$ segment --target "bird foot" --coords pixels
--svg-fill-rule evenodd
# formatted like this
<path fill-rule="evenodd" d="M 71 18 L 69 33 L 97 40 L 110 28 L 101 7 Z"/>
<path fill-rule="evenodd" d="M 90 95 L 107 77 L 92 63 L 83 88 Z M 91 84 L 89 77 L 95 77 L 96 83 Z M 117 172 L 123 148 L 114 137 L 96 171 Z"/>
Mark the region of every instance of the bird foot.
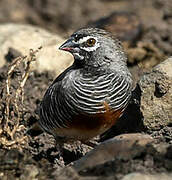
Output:
<path fill-rule="evenodd" d="M 82 143 L 90 147 L 95 148 L 99 143 L 95 141 L 86 141 L 82 142 Z"/>
<path fill-rule="evenodd" d="M 59 158 L 57 158 L 54 160 L 56 164 L 57 164 L 61 167 L 63 167 L 61 168 L 65 167 L 65 164 L 63 156 L 64 155 L 63 144 L 56 144 L 56 148 L 58 152 L 59 150 Z"/>

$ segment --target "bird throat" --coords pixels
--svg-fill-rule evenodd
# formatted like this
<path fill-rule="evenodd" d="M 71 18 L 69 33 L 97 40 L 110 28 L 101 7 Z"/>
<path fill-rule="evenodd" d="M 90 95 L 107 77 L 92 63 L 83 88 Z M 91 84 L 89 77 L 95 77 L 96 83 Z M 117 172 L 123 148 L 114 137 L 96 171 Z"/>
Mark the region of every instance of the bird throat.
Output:
<path fill-rule="evenodd" d="M 106 61 L 106 62 L 102 59 L 98 59 L 100 60 L 96 61 L 94 56 L 93 56 L 89 53 L 81 54 L 78 52 L 73 54 L 74 58 L 74 63 L 76 66 L 76 68 L 82 68 L 85 74 L 95 75 L 99 75 L 100 73 L 104 73 L 104 72 L 109 70 L 109 66 L 108 68 L 110 62 L 109 62 Z"/>

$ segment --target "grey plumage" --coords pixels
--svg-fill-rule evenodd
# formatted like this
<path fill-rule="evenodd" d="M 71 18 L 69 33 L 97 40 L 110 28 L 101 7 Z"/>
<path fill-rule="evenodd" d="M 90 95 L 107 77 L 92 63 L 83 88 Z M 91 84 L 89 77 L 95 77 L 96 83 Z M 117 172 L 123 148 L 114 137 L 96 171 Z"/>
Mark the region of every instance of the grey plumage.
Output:
<path fill-rule="evenodd" d="M 132 84 L 132 79 L 127 67 L 126 62 L 127 59 L 119 41 L 115 39 L 108 33 L 106 31 L 94 28 L 89 28 L 85 29 L 82 29 L 74 33 L 61 47 L 61 49 L 71 52 L 73 55 L 75 60 L 72 66 L 67 69 L 59 76 L 55 80 L 46 92 L 41 104 L 40 111 L 40 118 L 39 123 L 42 128 L 49 133 L 53 134 L 55 136 L 63 136 L 61 129 L 66 129 L 68 133 L 63 134 L 69 138 L 77 139 L 76 133 L 72 134 L 73 130 L 70 132 L 69 124 L 72 124 L 73 119 L 79 115 L 88 115 L 103 114 L 106 110 L 104 103 L 105 101 L 113 111 L 119 110 L 123 111 L 127 105 L 131 96 Z M 86 135 L 82 135 L 80 139 L 87 139 Z M 98 134 L 106 130 L 106 128 L 96 133 Z"/>

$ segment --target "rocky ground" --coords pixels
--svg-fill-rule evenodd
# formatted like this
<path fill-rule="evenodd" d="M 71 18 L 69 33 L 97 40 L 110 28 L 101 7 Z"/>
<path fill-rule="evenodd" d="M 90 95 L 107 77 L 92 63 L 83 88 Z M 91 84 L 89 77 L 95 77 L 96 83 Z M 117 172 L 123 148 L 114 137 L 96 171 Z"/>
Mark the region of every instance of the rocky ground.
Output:
<path fill-rule="evenodd" d="M 25 0 L 19 3 L 19 0 L 8 1 L 2 0 L 0 3 L 0 52 L 0 139 L 0 179 L 60 179 L 58 180 L 73 179 L 89 180 L 108 179 L 138 180 L 147 179 L 172 179 L 172 66 L 172 58 L 166 58 L 172 55 L 171 47 L 172 43 L 171 35 L 172 33 L 172 6 L 170 0 L 148 0 L 142 1 L 132 0 L 128 1 L 122 0 L 115 1 L 111 0 L 106 1 L 102 0 L 89 1 L 86 5 L 83 1 L 75 0 L 56 1 L 54 0 L 39 0 L 37 1 Z M 125 50 L 128 54 L 128 66 L 132 73 L 135 82 L 133 90 L 133 97 L 125 113 L 114 127 L 97 139 L 101 144 L 93 149 L 78 142 L 70 145 L 66 144 L 64 148 L 63 160 L 54 146 L 54 138 L 44 133 L 37 136 L 33 134 L 29 135 L 28 130 L 38 118 L 37 113 L 37 109 L 45 91 L 56 76 L 72 63 L 72 57 L 66 53 L 58 52 L 56 46 L 61 44 L 68 35 L 79 27 L 88 26 L 99 27 L 110 31 L 122 40 Z M 25 23 L 40 26 L 36 27 L 26 25 L 17 25 L 17 23 Z M 15 64 L 14 58 L 27 55 L 27 57 L 19 58 Z M 27 79 L 26 83 L 22 87 L 23 77 Z M 38 52 L 32 51 L 29 54 L 29 49 L 38 49 Z M 40 27 L 51 31 L 51 33 L 39 28 Z M 8 71 L 11 67 L 11 73 Z M 26 67 L 30 68 L 29 72 Z"/>

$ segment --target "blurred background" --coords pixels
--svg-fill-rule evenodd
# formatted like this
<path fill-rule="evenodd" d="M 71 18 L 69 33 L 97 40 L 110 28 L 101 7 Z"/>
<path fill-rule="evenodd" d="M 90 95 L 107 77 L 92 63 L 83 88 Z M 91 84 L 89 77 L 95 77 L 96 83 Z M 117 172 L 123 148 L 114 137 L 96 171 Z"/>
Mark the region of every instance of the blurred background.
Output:
<path fill-rule="evenodd" d="M 18 23 L 35 25 L 43 28 L 57 34 L 63 38 L 67 38 L 72 32 L 84 26 L 89 26 L 102 28 L 111 32 L 122 41 L 129 57 L 128 64 L 131 68 L 138 64 L 142 69 L 143 71 L 154 66 L 167 57 L 172 55 L 171 47 L 172 43 L 172 5 L 171 0 L 86 0 L 24 0 L 0 0 L 0 23 Z"/>
<path fill-rule="evenodd" d="M 38 120 L 37 109 L 48 86 L 52 83 L 53 79 L 63 71 L 73 62 L 73 58 L 69 53 L 58 50 L 58 46 L 62 44 L 68 36 L 78 29 L 86 26 L 102 28 L 110 32 L 122 41 L 125 51 L 128 56 L 128 65 L 129 69 L 133 75 L 134 82 L 137 83 L 143 73 L 148 72 L 156 65 L 165 60 L 167 57 L 172 56 L 172 0 L 0 0 L 0 179 L 15 179 L 33 179 L 31 176 L 35 177 L 34 179 L 48 179 L 53 176 L 57 177 L 57 173 L 52 172 L 54 168 L 59 169 L 64 162 L 57 162 L 57 157 L 59 157 L 59 153 L 54 147 L 54 139 L 47 134 L 43 134 L 35 138 L 26 137 L 26 130 Z M 166 76 L 162 77 L 159 73 L 147 74 L 147 78 L 142 78 L 142 92 L 138 87 L 133 95 L 133 99 L 126 112 L 117 126 L 108 131 L 105 139 L 120 134 L 128 132 L 136 132 L 143 130 L 142 125 L 150 127 L 150 134 L 155 138 L 160 139 L 159 146 L 153 144 L 153 149 L 144 150 L 139 152 L 137 156 L 133 156 L 129 162 L 123 159 L 114 161 L 115 165 L 111 161 L 104 165 L 98 166 L 91 173 L 83 176 L 94 176 L 98 174 L 103 175 L 109 179 L 120 179 L 126 174 L 137 171 L 142 172 L 164 172 L 171 171 L 172 163 L 172 146 L 167 146 L 172 144 L 172 139 L 171 106 L 171 91 L 166 90 L 167 85 L 171 86 L 171 79 L 169 84 L 164 81 Z M 7 66 L 18 56 L 26 56 L 30 59 L 29 49 L 35 50 L 42 46 L 36 54 L 36 60 L 32 64 L 35 69 L 30 73 L 24 88 L 24 102 L 21 101 L 22 97 L 16 95 L 21 86 L 26 63 L 27 58 L 20 63 L 11 73 L 10 90 L 10 96 L 4 88 L 6 84 L 7 72 L 10 66 Z M 69 163 L 74 161 L 84 155 L 89 151 L 88 147 L 83 147 L 76 153 L 72 145 L 65 147 L 65 163 Z M 21 154 L 11 148 L 17 148 L 25 153 Z M 154 84 L 154 77 L 158 77 L 158 84 Z M 165 73 L 171 77 L 171 73 L 164 68 Z M 5 107 L 9 107 L 9 116 L 5 115 L 8 108 Z M 77 174 L 71 177 L 80 179 Z M 2 150 L 2 147 L 6 149 L 11 149 L 11 151 Z M 8 128 L 3 128 L 5 123 Z M 103 156 L 105 160 L 106 152 Z"/>

